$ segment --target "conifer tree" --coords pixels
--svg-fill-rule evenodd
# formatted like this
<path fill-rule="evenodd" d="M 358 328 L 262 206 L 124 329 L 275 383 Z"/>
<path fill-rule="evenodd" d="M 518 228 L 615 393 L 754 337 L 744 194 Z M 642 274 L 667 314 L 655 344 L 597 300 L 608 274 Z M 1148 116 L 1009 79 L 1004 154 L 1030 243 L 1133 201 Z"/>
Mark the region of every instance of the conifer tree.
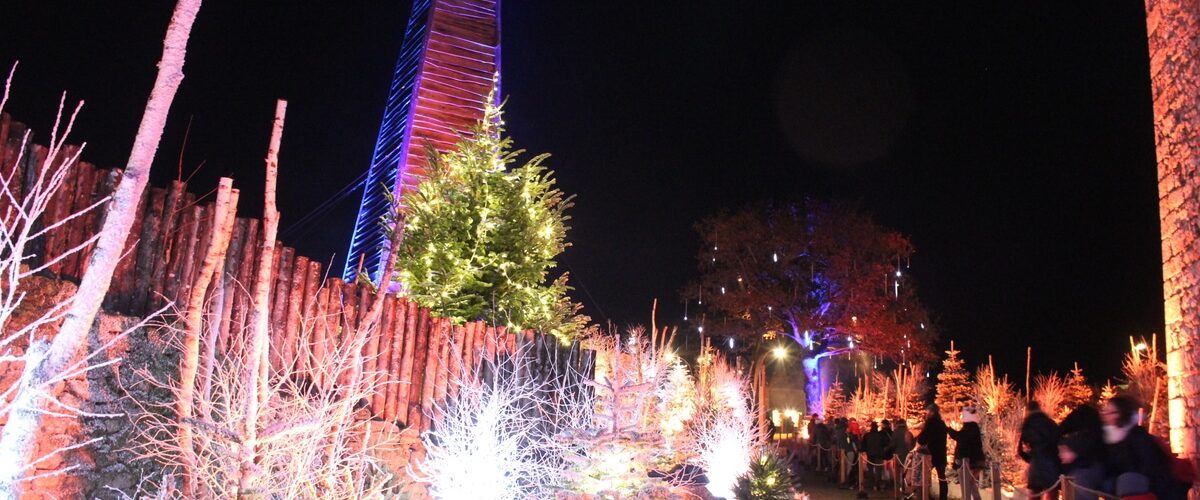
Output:
<path fill-rule="evenodd" d="M 972 401 L 973 390 L 969 372 L 965 368 L 963 360 L 958 356 L 959 352 L 954 347 L 952 340 L 950 350 L 946 351 L 947 356 L 943 361 L 943 369 L 937 378 L 935 402 L 938 406 L 944 419 L 957 422 L 960 417 L 961 409 Z"/>
<path fill-rule="evenodd" d="M 441 154 L 431 151 L 428 176 L 405 200 L 404 236 L 398 256 L 399 277 L 409 296 L 439 315 L 459 321 L 482 320 L 512 328 L 533 328 L 566 339 L 576 336 L 588 319 L 578 314 L 580 306 L 567 298 L 567 274 L 549 279 L 556 258 L 566 247 L 567 211 L 572 205 L 571 198 L 556 188 L 552 172 L 542 164 L 549 154 L 536 155 L 520 166 L 510 168 L 522 151 L 513 151 L 512 140 L 504 135 L 501 109 L 488 96 L 483 119 L 452 150 Z"/>
<path fill-rule="evenodd" d="M 1077 362 L 1074 365 L 1074 369 L 1070 371 L 1066 381 L 1067 387 L 1065 404 L 1068 408 L 1073 409 L 1089 402 L 1095 392 L 1082 373 L 1082 371 Z"/>
<path fill-rule="evenodd" d="M 846 416 L 846 412 L 848 408 L 848 403 L 846 394 L 842 382 L 835 379 L 822 399 L 823 405 L 823 415 L 826 420 L 833 418 Z"/>

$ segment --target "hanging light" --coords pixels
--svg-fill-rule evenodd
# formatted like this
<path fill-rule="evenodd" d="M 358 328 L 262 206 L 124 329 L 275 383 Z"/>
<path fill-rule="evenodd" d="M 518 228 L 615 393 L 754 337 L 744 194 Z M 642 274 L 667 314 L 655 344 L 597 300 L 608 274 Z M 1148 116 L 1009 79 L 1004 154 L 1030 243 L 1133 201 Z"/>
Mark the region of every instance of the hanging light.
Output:
<path fill-rule="evenodd" d="M 702 326 L 698 326 L 698 331 L 699 333 L 703 333 L 704 329 L 705 328 L 701 325 Z"/>
<path fill-rule="evenodd" d="M 777 252 L 775 253 L 773 253 L 772 258 L 773 258 L 773 262 L 778 262 L 778 256 Z"/>
<path fill-rule="evenodd" d="M 730 349 L 733 349 L 735 346 L 735 339 L 733 338 L 729 338 L 728 341 L 728 345 Z"/>
<path fill-rule="evenodd" d="M 724 288 L 723 286 L 720 288 L 721 294 L 725 294 L 726 292 L 725 286 Z"/>

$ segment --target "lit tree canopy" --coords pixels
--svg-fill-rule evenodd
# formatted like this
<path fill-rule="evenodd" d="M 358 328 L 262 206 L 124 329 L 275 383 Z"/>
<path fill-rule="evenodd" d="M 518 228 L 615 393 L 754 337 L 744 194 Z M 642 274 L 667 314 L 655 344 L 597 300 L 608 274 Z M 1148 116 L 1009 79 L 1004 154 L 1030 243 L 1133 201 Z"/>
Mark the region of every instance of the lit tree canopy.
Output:
<path fill-rule="evenodd" d="M 905 236 L 878 226 L 868 216 L 844 206 L 807 200 L 803 203 L 783 205 L 762 205 L 710 217 L 696 225 L 704 244 L 699 255 L 701 279 L 684 294 L 726 319 L 731 331 L 721 333 L 740 337 L 753 344 L 770 330 L 792 338 L 812 355 L 828 355 L 856 348 L 891 361 L 922 361 L 931 357 L 929 321 L 925 309 L 916 297 L 913 279 L 903 271 L 914 248 Z"/>
<path fill-rule="evenodd" d="M 556 258 L 569 244 L 564 242 L 571 199 L 556 188 L 552 172 L 542 165 L 548 154 L 536 155 L 519 167 L 509 168 L 523 151 L 513 151 L 511 139 L 504 137 L 500 110 L 489 97 L 484 119 L 450 151 L 443 154 L 431 152 L 428 176 L 413 193 L 406 195 L 405 231 L 398 255 L 399 278 L 410 296 L 440 315 L 459 321 L 483 319 L 496 324 L 541 330 L 566 339 L 576 334 L 588 319 L 578 314 L 579 306 L 567 297 L 567 274 L 548 279 Z"/>

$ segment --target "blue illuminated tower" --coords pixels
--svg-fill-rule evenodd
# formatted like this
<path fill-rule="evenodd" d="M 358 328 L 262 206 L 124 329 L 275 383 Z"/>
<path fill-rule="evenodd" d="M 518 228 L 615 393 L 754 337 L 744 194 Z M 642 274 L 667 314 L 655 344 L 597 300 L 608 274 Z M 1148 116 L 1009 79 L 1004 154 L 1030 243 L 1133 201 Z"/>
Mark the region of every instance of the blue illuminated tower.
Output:
<path fill-rule="evenodd" d="M 483 116 L 483 105 L 500 71 L 500 0 L 415 0 L 395 69 L 353 233 L 343 276 L 348 281 L 355 278 L 360 266 L 375 281 L 379 280 L 387 238 L 380 222 L 389 210 L 388 192 L 398 200 L 402 211 L 406 205 L 403 199 L 424 177 L 428 163 L 426 152 L 429 145 L 439 151 L 446 151 Z"/>

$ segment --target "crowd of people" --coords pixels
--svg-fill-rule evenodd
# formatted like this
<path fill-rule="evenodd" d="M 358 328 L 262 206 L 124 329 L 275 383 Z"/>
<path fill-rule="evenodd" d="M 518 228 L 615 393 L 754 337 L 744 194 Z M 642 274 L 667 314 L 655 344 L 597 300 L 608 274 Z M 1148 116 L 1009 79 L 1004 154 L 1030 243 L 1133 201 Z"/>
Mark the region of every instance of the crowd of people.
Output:
<path fill-rule="evenodd" d="M 1117 396 L 1103 402 L 1100 407 L 1086 404 L 1074 409 L 1058 424 L 1034 401 L 1028 402 L 1018 441 L 1018 455 L 1026 464 L 1026 486 L 1035 497 L 1057 498 L 1060 476 L 1070 477 L 1077 500 L 1100 499 L 1099 491 L 1125 499 L 1150 500 L 1183 500 L 1195 478 L 1189 463 L 1176 459 L 1162 440 L 1152 435 L 1140 424 L 1139 405 L 1132 398 Z M 814 454 L 810 462 L 819 469 L 831 470 L 835 461 L 846 464 L 845 486 L 852 487 L 882 489 L 887 482 L 898 480 L 908 456 L 914 449 L 928 457 L 931 468 L 937 476 L 939 499 L 946 500 L 948 495 L 947 472 L 948 440 L 955 441 L 953 463 L 967 466 L 977 480 L 987 464 L 977 409 L 968 406 L 962 410 L 959 429 L 948 427 L 936 405 L 930 405 L 916 433 L 910 431 L 903 419 L 860 422 L 853 418 L 836 417 L 827 423 L 814 413 L 808 423 L 807 430 Z M 856 485 L 860 453 L 865 460 L 864 484 Z M 831 473 L 831 480 L 840 476 Z"/>

